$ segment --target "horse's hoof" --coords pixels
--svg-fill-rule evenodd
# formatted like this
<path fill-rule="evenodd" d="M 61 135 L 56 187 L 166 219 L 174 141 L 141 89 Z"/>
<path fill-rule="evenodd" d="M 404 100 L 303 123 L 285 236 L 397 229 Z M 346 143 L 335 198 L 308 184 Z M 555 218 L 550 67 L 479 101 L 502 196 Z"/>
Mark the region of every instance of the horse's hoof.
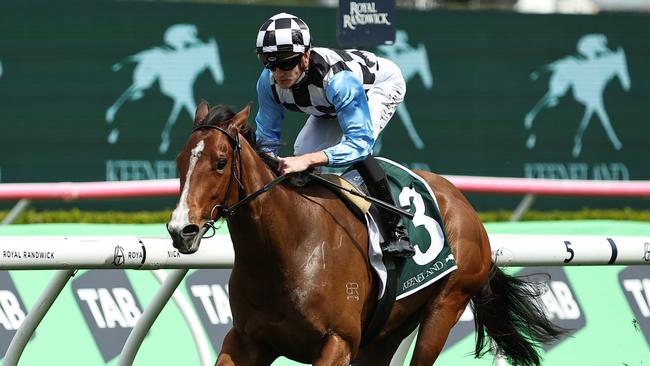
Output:
<path fill-rule="evenodd" d="M 533 121 L 533 117 L 529 115 L 526 115 L 524 123 L 524 127 L 527 129 L 530 129 L 532 126 Z"/>
<path fill-rule="evenodd" d="M 117 128 L 113 128 L 109 134 L 107 138 L 107 142 L 110 144 L 115 144 L 117 141 L 119 137 L 119 131 Z"/>
<path fill-rule="evenodd" d="M 159 152 L 160 154 L 164 154 L 168 151 L 169 145 L 169 141 L 167 140 L 163 140 L 160 145 L 159 148 Z"/>
<path fill-rule="evenodd" d="M 528 138 L 526 142 L 526 145 L 528 149 L 532 149 L 535 147 L 536 141 L 536 136 L 535 134 L 531 134 Z"/>
<path fill-rule="evenodd" d="M 106 112 L 105 117 L 105 121 L 106 119 L 107 123 L 111 123 L 114 121 L 115 115 L 115 111 L 113 108 L 109 108 Z"/>
<path fill-rule="evenodd" d="M 580 155 L 581 151 L 581 144 L 576 144 L 572 152 L 572 156 L 575 158 L 576 158 Z"/>

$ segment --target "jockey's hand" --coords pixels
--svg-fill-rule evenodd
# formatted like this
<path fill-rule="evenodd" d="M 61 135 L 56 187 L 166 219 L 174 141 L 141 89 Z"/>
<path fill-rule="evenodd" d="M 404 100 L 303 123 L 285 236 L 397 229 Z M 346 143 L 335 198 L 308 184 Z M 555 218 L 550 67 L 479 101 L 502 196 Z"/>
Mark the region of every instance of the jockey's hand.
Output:
<path fill-rule="evenodd" d="M 279 157 L 279 170 L 282 175 L 293 173 L 302 172 L 312 167 L 326 165 L 328 161 L 327 157 L 323 151 L 317 151 L 319 152 L 309 153 L 304 155 L 289 157 Z"/>

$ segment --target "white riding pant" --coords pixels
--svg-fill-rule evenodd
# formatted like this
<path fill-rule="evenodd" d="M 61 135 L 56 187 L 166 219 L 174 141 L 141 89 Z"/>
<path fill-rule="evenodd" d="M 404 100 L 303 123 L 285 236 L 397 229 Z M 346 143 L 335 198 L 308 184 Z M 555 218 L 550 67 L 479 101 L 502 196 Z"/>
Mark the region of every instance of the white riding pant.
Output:
<path fill-rule="evenodd" d="M 373 128 L 373 136 L 375 140 L 386 126 L 399 105 L 403 101 L 406 91 L 406 85 L 399 67 L 390 60 L 378 57 L 379 69 L 374 83 L 367 93 L 368 105 Z M 294 155 L 300 155 L 329 148 L 341 142 L 343 135 L 338 119 L 331 119 L 309 116 L 304 126 L 299 133 L 294 144 Z"/>

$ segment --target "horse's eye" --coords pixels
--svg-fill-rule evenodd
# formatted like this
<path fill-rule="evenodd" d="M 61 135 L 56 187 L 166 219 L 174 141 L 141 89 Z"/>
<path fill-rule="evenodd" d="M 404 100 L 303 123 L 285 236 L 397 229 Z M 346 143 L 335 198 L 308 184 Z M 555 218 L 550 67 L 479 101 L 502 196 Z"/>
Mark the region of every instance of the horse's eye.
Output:
<path fill-rule="evenodd" d="M 226 167 L 227 161 L 226 159 L 221 159 L 217 161 L 215 165 L 216 170 L 220 171 L 224 169 Z"/>

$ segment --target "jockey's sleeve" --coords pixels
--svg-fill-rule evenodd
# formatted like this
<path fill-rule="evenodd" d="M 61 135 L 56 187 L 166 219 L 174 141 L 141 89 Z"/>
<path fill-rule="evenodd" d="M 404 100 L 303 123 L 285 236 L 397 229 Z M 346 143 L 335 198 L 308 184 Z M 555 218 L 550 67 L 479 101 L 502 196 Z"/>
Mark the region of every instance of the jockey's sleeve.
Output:
<path fill-rule="evenodd" d="M 279 149 L 279 145 L 281 133 L 281 122 L 284 117 L 284 109 L 282 105 L 277 102 L 272 94 L 272 86 L 270 80 L 271 71 L 265 68 L 259 77 L 256 88 L 258 97 L 259 108 L 255 119 L 256 123 L 256 143 L 260 150 L 264 152 L 270 152 L 276 155 Z"/>
<path fill-rule="evenodd" d="M 362 83 L 348 70 L 336 73 L 329 81 L 325 89 L 327 98 L 334 106 L 341 129 L 343 133 L 343 137 L 340 143 L 324 150 L 328 158 L 328 166 L 336 167 L 349 165 L 364 158 L 371 153 L 374 143 L 374 139 L 369 109 Z"/>

